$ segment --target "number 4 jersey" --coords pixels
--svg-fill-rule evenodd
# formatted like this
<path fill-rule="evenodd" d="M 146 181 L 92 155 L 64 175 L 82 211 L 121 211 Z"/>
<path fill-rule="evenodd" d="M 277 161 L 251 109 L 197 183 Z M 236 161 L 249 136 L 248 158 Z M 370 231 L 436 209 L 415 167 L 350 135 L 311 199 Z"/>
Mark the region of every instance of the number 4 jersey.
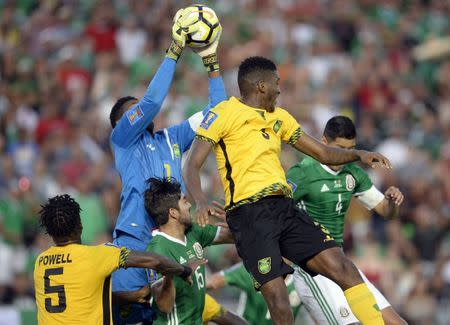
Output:
<path fill-rule="evenodd" d="M 35 263 L 34 278 L 36 302 L 38 310 L 38 323 L 47 325 L 60 324 L 112 324 L 111 317 L 111 287 L 110 274 L 119 267 L 121 258 L 121 249 L 114 246 L 103 245 L 95 246 L 90 246 L 75 244 L 65 246 L 53 246 L 38 256 Z"/>
<path fill-rule="evenodd" d="M 153 306 L 157 312 L 157 317 L 153 324 L 158 325 L 166 324 L 171 325 L 203 325 L 202 316 L 205 298 L 205 268 L 202 264 L 192 275 L 193 285 L 190 284 L 178 277 L 174 277 L 174 281 L 176 293 L 175 304 L 171 313 L 167 314 L 158 310 L 155 302 Z M 212 244 L 221 227 L 208 225 L 204 229 L 195 224 L 185 233 L 185 240 L 182 241 L 156 229 L 152 234 L 153 238 L 147 249 L 147 250 L 167 257 L 181 264 L 186 264 L 189 260 L 203 257 L 203 248 Z M 155 279 L 149 279 L 151 282 Z"/>
<path fill-rule="evenodd" d="M 287 174 L 287 181 L 291 185 L 293 192 L 293 197 L 298 207 L 304 210 L 316 221 L 322 224 L 325 228 L 329 230 L 336 242 L 341 245 L 343 241 L 344 219 L 345 215 L 350 203 L 352 196 L 357 197 L 362 204 L 370 210 L 383 200 L 384 196 L 372 183 L 366 172 L 354 163 L 346 164 L 340 171 L 336 172 L 310 157 L 306 157 L 302 162 L 291 167 Z"/>

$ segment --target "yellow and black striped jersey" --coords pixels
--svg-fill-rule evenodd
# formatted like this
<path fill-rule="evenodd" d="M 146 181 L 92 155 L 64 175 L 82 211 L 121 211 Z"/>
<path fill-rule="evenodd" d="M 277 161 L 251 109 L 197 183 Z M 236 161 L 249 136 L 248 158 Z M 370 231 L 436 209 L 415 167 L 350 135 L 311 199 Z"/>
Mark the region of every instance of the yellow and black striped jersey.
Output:
<path fill-rule="evenodd" d="M 272 112 L 247 106 L 234 96 L 210 110 L 197 130 L 197 138 L 213 143 L 218 167 L 225 193 L 227 209 L 233 208 L 245 203 L 252 202 L 269 195 L 280 192 L 290 196 L 291 190 L 286 181 L 285 174 L 280 161 L 281 141 L 294 145 L 303 132 L 298 122 L 285 110 L 278 107 Z"/>
<path fill-rule="evenodd" d="M 47 325 L 58 324 L 97 325 L 112 324 L 111 311 L 111 273 L 124 263 L 123 259 L 128 250 L 106 245 L 90 246 L 75 244 L 64 246 L 53 246 L 38 256 L 35 263 L 34 276 L 35 294 L 38 313 L 38 323 Z"/>

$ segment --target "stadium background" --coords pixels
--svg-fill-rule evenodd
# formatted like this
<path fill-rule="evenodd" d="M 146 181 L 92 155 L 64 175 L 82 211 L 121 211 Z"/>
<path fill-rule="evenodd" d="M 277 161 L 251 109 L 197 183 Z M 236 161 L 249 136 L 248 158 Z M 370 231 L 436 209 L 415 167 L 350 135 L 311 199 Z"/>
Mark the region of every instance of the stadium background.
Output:
<path fill-rule="evenodd" d="M 220 62 L 229 95 L 236 95 L 236 69 L 242 59 L 251 55 L 267 56 L 277 62 L 282 80 L 282 94 L 278 103 L 291 112 L 309 133 L 319 137 L 326 121 L 335 114 L 347 114 L 357 122 L 359 148 L 381 151 L 391 159 L 396 169 L 390 173 L 370 172 L 376 184 L 382 190 L 395 183 L 406 196 L 399 220 L 386 222 L 353 205 L 349 214 L 346 251 L 366 274 L 382 291 L 399 312 L 413 324 L 450 324 L 450 112 L 450 2 L 443 0 L 402 1 L 398 0 L 234 0 L 205 2 L 219 14 L 224 30 L 220 46 Z M 177 9 L 190 3 L 183 1 L 153 0 L 94 1 L 86 0 L 0 1 L 0 324 L 34 324 L 34 308 L 32 276 L 33 258 L 50 244 L 49 239 L 39 232 L 36 215 L 40 202 L 57 193 L 69 193 L 75 196 L 83 208 L 84 242 L 91 244 L 109 241 L 119 206 L 120 181 L 114 167 L 108 141 L 110 130 L 108 117 L 111 106 L 119 96 L 130 94 L 140 97 L 159 64 L 170 41 L 171 18 Z M 175 80 L 161 112 L 155 120 L 158 128 L 180 121 L 205 105 L 207 98 L 207 77 L 199 58 L 187 49 L 178 65 Z M 209 251 L 209 268 L 213 271 L 229 266 L 237 260 L 233 247 L 221 247 Z M 221 187 L 212 158 L 204 170 L 203 180 L 212 198 L 221 197 Z M 229 289 L 211 293 L 228 305 L 237 302 L 237 292 Z M 282 154 L 283 165 L 288 168 L 302 157 L 286 146 Z"/>

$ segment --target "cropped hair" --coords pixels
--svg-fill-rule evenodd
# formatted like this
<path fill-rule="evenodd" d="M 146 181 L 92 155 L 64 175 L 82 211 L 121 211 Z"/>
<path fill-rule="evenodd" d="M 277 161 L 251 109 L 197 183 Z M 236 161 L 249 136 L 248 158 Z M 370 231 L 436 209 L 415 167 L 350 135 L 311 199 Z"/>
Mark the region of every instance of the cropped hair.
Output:
<path fill-rule="evenodd" d="M 335 116 L 329 120 L 326 125 L 323 133 L 325 137 L 328 141 L 333 141 L 337 138 L 354 139 L 356 136 L 356 131 L 355 126 L 352 120 L 345 116 Z"/>
<path fill-rule="evenodd" d="M 168 179 L 150 178 L 148 182 L 149 187 L 144 194 L 144 204 L 147 212 L 155 221 L 158 226 L 166 224 L 168 220 L 169 209 L 173 208 L 175 209 L 179 209 L 178 203 L 181 197 L 181 185 L 174 178 Z"/>
<path fill-rule="evenodd" d="M 264 79 L 267 72 L 272 72 L 278 70 L 274 62 L 266 58 L 259 56 L 254 56 L 247 58 L 241 62 L 238 72 L 238 84 L 241 95 L 244 95 L 250 91 L 251 91 L 251 86 L 257 82 Z"/>
<path fill-rule="evenodd" d="M 113 129 L 114 129 L 117 123 L 117 120 L 119 120 L 123 113 L 123 105 L 127 102 L 131 100 L 136 100 L 138 99 L 132 96 L 126 96 L 124 97 L 119 98 L 113 106 L 110 113 L 110 122 Z"/>

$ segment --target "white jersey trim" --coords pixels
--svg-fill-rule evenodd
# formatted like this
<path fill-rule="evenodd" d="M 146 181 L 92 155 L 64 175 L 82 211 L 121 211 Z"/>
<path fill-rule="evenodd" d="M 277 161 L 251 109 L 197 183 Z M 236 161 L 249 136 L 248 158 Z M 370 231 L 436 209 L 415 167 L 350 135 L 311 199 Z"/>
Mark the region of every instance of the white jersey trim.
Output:
<path fill-rule="evenodd" d="M 204 117 L 202 111 L 201 111 L 194 114 L 190 117 L 188 119 L 189 124 L 191 128 L 194 132 L 197 130 L 201 123 Z"/>
<path fill-rule="evenodd" d="M 158 230 L 154 230 L 152 233 L 152 237 L 153 236 L 159 235 L 162 236 L 171 241 L 174 242 L 178 243 L 184 246 L 188 245 L 187 244 L 187 240 L 185 235 L 184 239 L 184 243 L 183 241 L 176 238 Z"/>
<path fill-rule="evenodd" d="M 220 234 L 222 228 L 223 227 L 219 226 L 217 228 L 216 234 L 212 242 L 213 243 L 216 241 Z"/>
<path fill-rule="evenodd" d="M 368 210 L 372 210 L 373 209 L 380 203 L 381 203 L 384 198 L 384 196 L 373 184 L 371 188 L 370 188 L 366 191 L 358 193 L 353 194 Z"/>
<path fill-rule="evenodd" d="M 338 171 L 335 171 L 331 169 L 331 168 L 326 165 L 322 164 L 320 164 L 324 170 L 333 175 L 336 176 L 340 173 L 342 169 Z"/>
<path fill-rule="evenodd" d="M 172 161 L 174 158 L 174 154 L 172 146 L 170 140 L 168 132 L 168 131 L 165 127 L 164 131 L 164 135 L 165 135 L 168 146 L 171 153 Z"/>

